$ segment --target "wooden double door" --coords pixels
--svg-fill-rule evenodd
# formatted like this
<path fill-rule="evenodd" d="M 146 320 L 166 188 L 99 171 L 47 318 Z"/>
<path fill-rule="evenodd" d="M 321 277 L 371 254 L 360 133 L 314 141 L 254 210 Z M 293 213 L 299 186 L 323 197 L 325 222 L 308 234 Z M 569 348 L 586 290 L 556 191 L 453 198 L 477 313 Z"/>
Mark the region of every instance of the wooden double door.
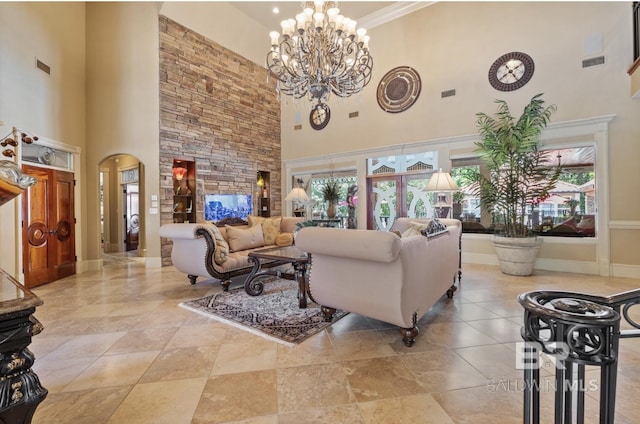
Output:
<path fill-rule="evenodd" d="M 76 269 L 75 240 L 74 195 L 74 173 L 23 165 L 23 172 L 36 178 L 37 182 L 22 195 L 22 227 L 23 269 L 26 287 L 31 288 L 75 274 Z"/>

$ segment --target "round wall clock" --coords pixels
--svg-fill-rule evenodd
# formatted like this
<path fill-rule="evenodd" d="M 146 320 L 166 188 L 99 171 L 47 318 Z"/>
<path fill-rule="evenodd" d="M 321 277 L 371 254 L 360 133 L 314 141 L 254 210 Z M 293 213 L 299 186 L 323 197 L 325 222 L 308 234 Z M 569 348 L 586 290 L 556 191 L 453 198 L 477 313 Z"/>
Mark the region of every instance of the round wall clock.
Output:
<path fill-rule="evenodd" d="M 327 104 L 319 103 L 313 107 L 310 113 L 309 118 L 310 124 L 312 128 L 316 130 L 320 130 L 326 127 L 330 119 L 330 110 Z"/>
<path fill-rule="evenodd" d="M 413 68 L 406 66 L 402 66 L 393 69 L 385 74 L 378 86 L 377 91 L 377 100 L 380 107 L 385 111 L 391 113 L 397 113 L 405 111 L 415 103 L 421 91 L 421 80 L 419 74 Z"/>
<path fill-rule="evenodd" d="M 500 91 L 512 91 L 520 88 L 526 84 L 531 78 L 534 72 L 534 60 L 528 55 L 521 52 L 513 52 L 500 56 L 491 66 L 488 73 L 489 83 L 496 89 Z"/>

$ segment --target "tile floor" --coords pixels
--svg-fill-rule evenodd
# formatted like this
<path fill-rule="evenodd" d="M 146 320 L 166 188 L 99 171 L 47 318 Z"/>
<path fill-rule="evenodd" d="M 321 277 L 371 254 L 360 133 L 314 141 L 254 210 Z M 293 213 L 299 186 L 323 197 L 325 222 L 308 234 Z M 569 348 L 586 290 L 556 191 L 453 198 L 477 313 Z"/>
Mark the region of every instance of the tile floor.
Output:
<path fill-rule="evenodd" d="M 420 322 L 420 334 L 414 347 L 406 349 L 396 328 L 352 314 L 293 349 L 178 308 L 178 303 L 220 290 L 216 280 L 204 280 L 193 286 L 175 268 L 149 269 L 134 261 L 114 264 L 98 272 L 83 273 L 33 290 L 45 303 L 35 313 L 46 329 L 35 338 L 30 348 L 36 356 L 35 370 L 50 394 L 37 410 L 33 422 L 37 424 L 70 423 L 149 423 L 158 424 L 203 423 L 288 424 L 311 423 L 522 423 L 521 371 L 515 369 L 515 342 L 519 341 L 522 310 L 516 299 L 517 294 L 536 289 L 554 289 L 609 294 L 640 287 L 640 280 L 545 272 L 537 272 L 534 277 L 508 277 L 492 266 L 465 265 L 462 283 L 453 300 L 442 298 Z M 640 339 L 625 339 L 621 346 L 616 423 L 640 423 L 640 411 L 635 407 L 640 394 Z M 552 392 L 543 393 L 544 422 L 551 422 Z M 597 393 L 589 393 L 587 409 L 597 411 Z M 587 371 L 597 384 L 598 370 Z M 545 376 L 552 376 L 553 369 L 543 371 Z"/>

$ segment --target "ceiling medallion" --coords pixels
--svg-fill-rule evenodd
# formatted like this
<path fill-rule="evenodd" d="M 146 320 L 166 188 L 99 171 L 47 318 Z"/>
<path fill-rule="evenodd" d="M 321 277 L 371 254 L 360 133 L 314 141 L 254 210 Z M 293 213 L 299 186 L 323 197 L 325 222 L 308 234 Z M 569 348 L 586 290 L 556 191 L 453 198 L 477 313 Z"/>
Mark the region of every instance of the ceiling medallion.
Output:
<path fill-rule="evenodd" d="M 401 66 L 393 69 L 385 74 L 378 86 L 377 91 L 377 100 L 380 107 L 385 111 L 391 113 L 397 113 L 405 111 L 413 105 L 419 96 L 421 89 L 421 80 L 417 71 L 410 67 L 406 66 Z"/>

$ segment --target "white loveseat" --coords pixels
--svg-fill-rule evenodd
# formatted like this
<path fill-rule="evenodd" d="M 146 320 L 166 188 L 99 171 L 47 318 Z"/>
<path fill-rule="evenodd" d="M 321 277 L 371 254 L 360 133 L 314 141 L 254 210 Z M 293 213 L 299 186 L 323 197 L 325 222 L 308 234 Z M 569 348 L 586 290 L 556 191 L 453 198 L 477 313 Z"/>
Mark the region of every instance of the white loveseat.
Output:
<path fill-rule="evenodd" d="M 310 292 L 314 301 L 321 305 L 326 319 L 330 319 L 336 309 L 345 310 L 399 326 L 405 345 L 412 346 L 418 333 L 417 322 L 442 295 L 454 296 L 456 278 L 459 274 L 460 260 L 459 248 L 461 229 L 460 221 L 441 219 L 441 223 L 446 225 L 446 229 L 438 229 L 436 225 L 427 225 L 431 221 L 399 218 L 391 229 L 401 232 L 402 237 L 392 232 L 309 227 L 301 229 L 296 236 L 296 247 L 311 254 L 311 264 L 309 278 Z M 423 228 L 426 235 L 419 233 Z M 427 227 L 432 231 L 427 235 Z"/>
<path fill-rule="evenodd" d="M 220 280 L 223 290 L 228 290 L 232 277 L 249 273 L 253 267 L 253 263 L 248 260 L 248 253 L 254 250 L 281 245 L 287 245 L 292 243 L 297 223 L 302 222 L 305 218 L 291 217 L 278 217 L 268 218 L 250 217 L 249 224 L 217 227 L 214 223 L 174 223 L 162 225 L 159 232 L 160 236 L 174 241 L 171 252 L 172 263 L 178 270 L 187 274 L 191 284 L 195 284 L 198 277 L 212 277 Z M 268 268 L 272 263 L 264 262 L 261 267 Z"/>

